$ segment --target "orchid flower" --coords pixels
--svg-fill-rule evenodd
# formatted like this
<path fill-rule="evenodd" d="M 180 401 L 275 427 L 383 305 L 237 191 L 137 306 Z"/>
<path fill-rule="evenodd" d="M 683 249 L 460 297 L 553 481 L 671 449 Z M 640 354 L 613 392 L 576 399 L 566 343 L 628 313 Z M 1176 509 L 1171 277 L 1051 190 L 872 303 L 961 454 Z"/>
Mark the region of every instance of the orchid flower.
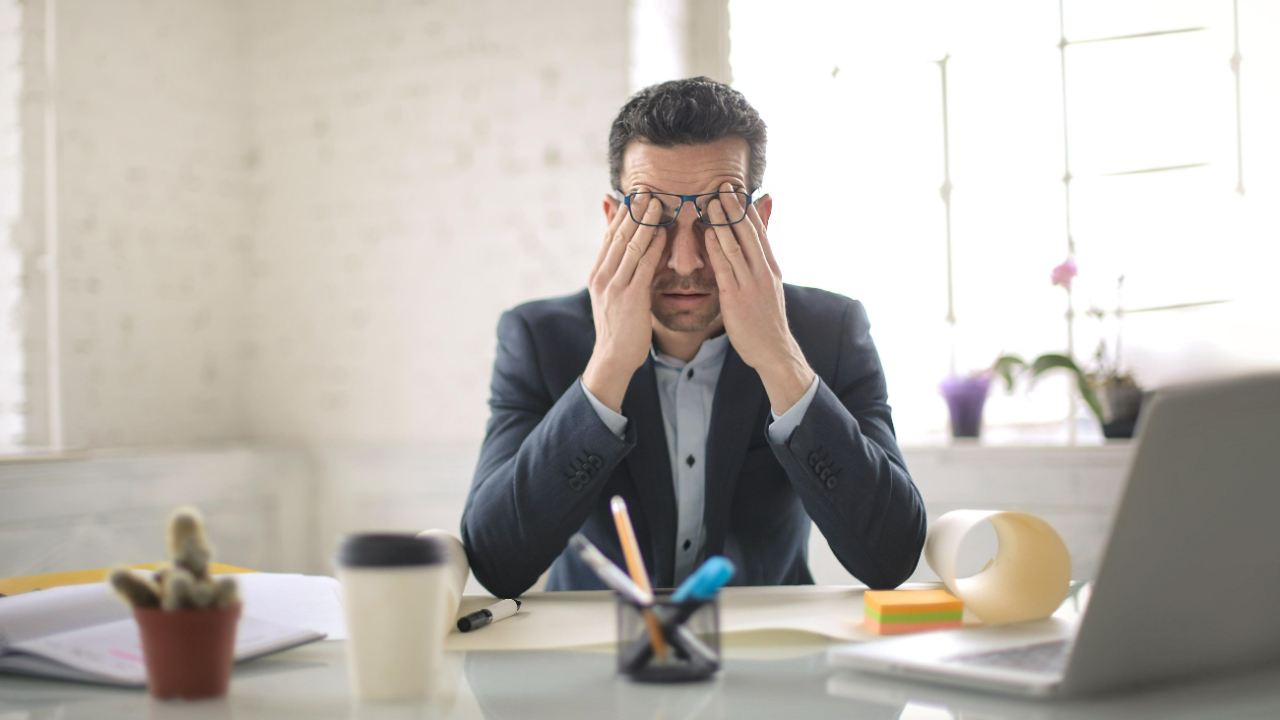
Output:
<path fill-rule="evenodd" d="M 1053 268 L 1051 275 L 1051 280 L 1053 285 L 1062 287 L 1070 291 L 1073 278 L 1077 276 L 1078 272 L 1074 257 L 1068 257 L 1063 263 Z"/>

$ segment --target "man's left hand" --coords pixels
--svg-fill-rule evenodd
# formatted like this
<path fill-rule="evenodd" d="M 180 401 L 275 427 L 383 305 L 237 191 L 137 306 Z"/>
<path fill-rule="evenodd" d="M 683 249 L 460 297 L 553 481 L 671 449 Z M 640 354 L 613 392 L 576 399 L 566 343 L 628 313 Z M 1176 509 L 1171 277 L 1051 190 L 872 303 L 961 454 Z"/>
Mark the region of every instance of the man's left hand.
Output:
<path fill-rule="evenodd" d="M 780 416 L 802 398 L 811 385 L 814 374 L 788 327 L 781 273 L 768 242 L 765 225 L 753 204 L 747 207 L 745 219 L 735 224 L 710 226 L 706 231 L 705 244 L 717 282 L 723 320 L 732 345 L 746 363 L 759 373 L 769 396 L 774 414 Z M 717 199 L 709 204 L 708 211 L 713 222 L 726 222 L 725 210 Z M 738 206 L 727 210 L 736 214 L 742 208 Z M 720 190 L 731 191 L 731 187 L 726 183 Z"/>

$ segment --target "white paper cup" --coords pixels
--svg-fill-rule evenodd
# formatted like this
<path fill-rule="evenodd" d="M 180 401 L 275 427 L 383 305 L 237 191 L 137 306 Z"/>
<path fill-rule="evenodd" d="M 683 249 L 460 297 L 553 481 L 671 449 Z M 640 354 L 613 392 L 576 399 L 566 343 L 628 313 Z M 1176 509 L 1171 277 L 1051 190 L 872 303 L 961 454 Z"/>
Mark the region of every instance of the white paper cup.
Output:
<path fill-rule="evenodd" d="M 365 534 L 348 536 L 341 545 L 337 560 L 337 575 L 342 587 L 344 610 L 348 628 L 347 661 L 353 693 L 362 700 L 396 702 L 417 701 L 431 696 L 443 659 L 444 635 L 453 609 L 447 607 L 445 580 L 450 567 L 448 548 L 436 539 L 393 534 Z"/>

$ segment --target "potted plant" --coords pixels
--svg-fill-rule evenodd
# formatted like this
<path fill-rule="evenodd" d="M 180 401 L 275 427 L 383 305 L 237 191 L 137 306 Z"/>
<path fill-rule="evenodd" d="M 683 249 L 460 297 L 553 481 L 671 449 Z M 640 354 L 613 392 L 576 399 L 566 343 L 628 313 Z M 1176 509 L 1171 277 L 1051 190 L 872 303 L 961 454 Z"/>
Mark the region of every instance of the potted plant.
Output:
<path fill-rule="evenodd" d="M 1094 379 L 1087 373 L 1068 355 L 1060 353 L 1044 353 L 1028 363 L 1019 356 L 1010 354 L 1001 355 L 993 366 L 993 372 L 1003 379 L 1009 392 L 1013 391 L 1017 375 L 1028 373 L 1033 385 L 1043 373 L 1056 369 L 1062 369 L 1071 373 L 1074 377 L 1079 394 L 1100 422 L 1105 422 L 1103 408 L 1096 391 Z"/>
<path fill-rule="evenodd" d="M 192 699 L 218 697 L 227 694 L 232 670 L 236 632 L 241 606 L 236 581 L 231 578 L 214 579 L 209 573 L 211 555 L 203 520 L 196 509 L 188 507 L 176 510 L 167 523 L 168 543 L 171 561 L 152 573 L 138 573 L 122 568 L 110 573 L 108 582 L 118 595 L 132 607 L 139 629 L 149 691 L 154 697 Z"/>
<path fill-rule="evenodd" d="M 940 389 L 947 403 L 951 422 L 951 433 L 953 438 L 976 438 L 980 436 L 983 411 L 991 380 L 991 371 L 987 369 L 964 376 L 951 376 L 942 381 Z"/>
<path fill-rule="evenodd" d="M 1121 338 L 1118 324 L 1114 354 L 1109 354 L 1105 334 L 1101 338 L 1093 358 L 1093 367 L 1087 370 L 1077 363 L 1070 352 L 1041 354 L 1029 364 L 1017 355 L 1001 355 L 993 366 L 993 371 L 1004 379 L 1008 391 L 1012 391 L 1016 374 L 1029 373 L 1032 384 L 1045 372 L 1060 368 L 1073 375 L 1079 395 L 1098 420 L 1106 438 L 1128 438 L 1133 436 L 1142 400 L 1143 393 L 1132 374 L 1122 370 L 1120 356 Z M 1068 335 L 1070 344 L 1073 313 L 1070 306 L 1072 284 L 1079 271 L 1073 256 L 1052 269 L 1050 278 L 1053 285 L 1062 287 L 1068 293 Z M 1121 301 L 1124 279 L 1123 274 L 1117 281 L 1116 309 L 1110 313 L 1095 306 L 1085 313 L 1102 323 L 1108 314 L 1113 314 L 1119 321 L 1125 314 Z"/>

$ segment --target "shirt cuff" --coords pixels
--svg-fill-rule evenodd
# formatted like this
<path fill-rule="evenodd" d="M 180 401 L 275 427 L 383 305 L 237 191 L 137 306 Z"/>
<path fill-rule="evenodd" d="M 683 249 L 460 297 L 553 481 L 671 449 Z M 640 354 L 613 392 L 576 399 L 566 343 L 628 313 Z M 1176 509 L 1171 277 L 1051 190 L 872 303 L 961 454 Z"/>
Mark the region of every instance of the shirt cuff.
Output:
<path fill-rule="evenodd" d="M 605 405 L 590 392 L 580 378 L 579 382 L 586 397 L 604 423 L 619 439 L 623 439 L 628 422 L 626 417 L 614 411 Z M 808 397 L 812 399 L 812 390 Z"/>
<path fill-rule="evenodd" d="M 805 414 L 817 392 L 819 380 L 816 374 L 809 388 L 799 401 L 795 404 L 780 417 L 773 413 L 771 408 L 770 414 L 772 422 L 767 429 L 768 439 L 772 444 L 784 444 L 799 424 Z M 595 403 L 594 399 L 588 392 L 588 397 Z"/>

